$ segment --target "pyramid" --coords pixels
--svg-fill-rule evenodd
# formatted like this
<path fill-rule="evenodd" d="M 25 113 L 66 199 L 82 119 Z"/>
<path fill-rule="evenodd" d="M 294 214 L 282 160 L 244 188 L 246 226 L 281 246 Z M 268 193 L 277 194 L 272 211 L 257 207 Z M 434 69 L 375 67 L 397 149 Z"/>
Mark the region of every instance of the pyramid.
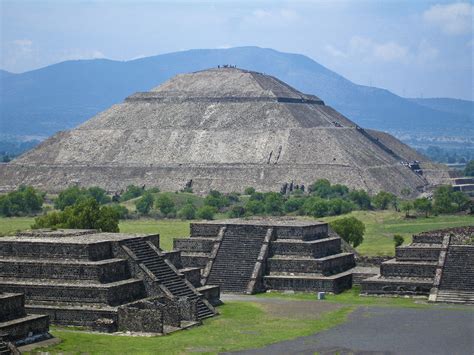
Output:
<path fill-rule="evenodd" d="M 150 187 L 157 186 L 163 190 L 176 191 L 191 183 L 194 192 L 205 192 L 214 189 L 225 192 L 240 191 L 249 186 L 264 191 L 279 191 L 283 184 L 292 182 L 299 185 L 308 185 L 320 178 L 374 193 L 381 190 L 399 193 L 404 187 L 416 192 L 447 180 L 447 172 L 388 134 L 361 128 L 313 95 L 303 94 L 285 83 L 269 75 L 226 66 L 192 73 L 178 75 L 148 92 L 136 93 L 72 130 L 57 133 L 34 149 L 11 162 L 0 166 L 0 190 L 11 190 L 21 184 L 32 185 L 47 191 L 57 191 L 71 185 L 100 186 L 109 191 L 117 191 L 131 184 Z M 405 162 L 420 161 L 421 171 L 415 172 Z"/>

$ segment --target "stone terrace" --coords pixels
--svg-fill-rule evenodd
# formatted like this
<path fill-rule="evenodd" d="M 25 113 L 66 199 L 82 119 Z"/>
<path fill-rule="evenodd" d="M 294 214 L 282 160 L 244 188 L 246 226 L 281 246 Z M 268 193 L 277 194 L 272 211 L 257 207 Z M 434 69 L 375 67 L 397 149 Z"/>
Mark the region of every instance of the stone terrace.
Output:
<path fill-rule="evenodd" d="M 98 233 L 92 230 L 41 230 L 22 233 L 16 236 L 0 238 L 0 288 L 7 292 L 20 292 L 25 294 L 27 311 L 36 314 L 49 314 L 52 323 L 63 325 L 85 326 L 102 331 L 130 330 L 163 333 L 189 325 L 217 313 L 205 298 L 168 259 L 166 255 L 159 249 L 159 235 L 134 235 L 115 233 Z M 150 322 L 137 322 L 151 312 L 155 315 L 154 326 L 150 326 Z"/>
<path fill-rule="evenodd" d="M 191 237 L 186 239 L 174 239 L 174 248 L 181 251 L 181 259 L 184 266 L 202 268 L 202 284 L 212 283 L 219 285 L 224 292 L 253 293 L 269 290 L 323 291 L 338 293 L 351 287 L 352 274 L 349 270 L 354 266 L 354 254 L 341 252 L 341 238 L 328 236 L 328 225 L 324 223 L 283 219 L 264 219 L 262 220 L 227 220 L 191 224 Z"/>

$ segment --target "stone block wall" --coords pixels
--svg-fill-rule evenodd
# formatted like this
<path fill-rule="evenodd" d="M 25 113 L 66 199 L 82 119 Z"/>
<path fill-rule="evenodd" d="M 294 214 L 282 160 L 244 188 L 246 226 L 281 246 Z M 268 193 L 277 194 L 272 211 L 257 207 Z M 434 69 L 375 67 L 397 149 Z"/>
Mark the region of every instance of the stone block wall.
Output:
<path fill-rule="evenodd" d="M 27 314 L 24 309 L 24 294 L 12 294 L 0 293 L 0 322 L 5 322 L 14 319 L 23 317 Z"/>

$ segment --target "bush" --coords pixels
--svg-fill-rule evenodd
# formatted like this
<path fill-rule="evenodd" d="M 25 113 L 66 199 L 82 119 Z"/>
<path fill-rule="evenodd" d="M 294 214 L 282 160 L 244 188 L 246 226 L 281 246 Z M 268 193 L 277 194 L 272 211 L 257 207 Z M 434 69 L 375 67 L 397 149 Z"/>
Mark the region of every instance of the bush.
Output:
<path fill-rule="evenodd" d="M 144 191 L 145 190 L 140 187 L 133 185 L 128 185 L 124 193 L 120 196 L 120 201 L 127 201 L 134 198 L 141 196 L 144 192 Z"/>
<path fill-rule="evenodd" d="M 309 186 L 309 189 L 310 193 L 319 197 L 324 198 L 328 197 L 331 193 L 331 186 L 330 182 L 326 179 L 320 179 L 315 182 Z"/>
<path fill-rule="evenodd" d="M 234 207 L 233 205 L 228 214 L 230 218 L 239 218 L 244 216 L 246 212 L 244 207 L 243 206 L 235 205 Z"/>
<path fill-rule="evenodd" d="M 404 242 L 404 238 L 400 235 L 397 234 L 393 236 L 393 240 L 395 245 L 395 247 L 401 246 Z"/>
<path fill-rule="evenodd" d="M 206 205 L 198 209 L 196 214 L 197 218 L 201 219 L 210 220 L 214 219 L 214 216 L 217 212 L 216 208 L 211 206 Z"/>
<path fill-rule="evenodd" d="M 255 188 L 251 187 L 247 187 L 246 189 L 245 187 L 244 194 L 247 195 L 251 195 L 255 193 L 256 192 Z"/>
<path fill-rule="evenodd" d="M 196 216 L 196 209 L 194 206 L 194 205 L 188 203 L 184 206 L 178 211 L 178 217 L 182 219 L 189 220 L 191 220 L 195 218 Z"/>
<path fill-rule="evenodd" d="M 434 202 L 433 205 L 433 209 L 438 213 L 449 213 L 467 210 L 470 206 L 470 201 L 468 197 L 463 193 L 459 191 L 455 192 L 451 186 L 446 185 L 438 187 L 434 192 L 433 197 Z"/>
<path fill-rule="evenodd" d="M 214 190 L 211 190 L 204 200 L 204 204 L 208 206 L 214 207 L 218 210 L 224 207 L 229 205 L 229 201 L 227 197 L 222 194 L 218 191 Z"/>
<path fill-rule="evenodd" d="M 396 196 L 394 194 L 383 191 L 381 191 L 376 195 L 374 196 L 373 201 L 374 204 L 377 209 L 384 210 L 388 208 L 391 204 L 395 205 L 397 200 Z"/>
<path fill-rule="evenodd" d="M 9 193 L 0 197 L 0 215 L 7 216 L 18 216 L 28 214 L 32 214 L 37 213 L 41 211 L 44 200 L 43 195 L 37 191 L 33 187 L 27 186 L 20 186 L 18 190 Z"/>
<path fill-rule="evenodd" d="M 111 202 L 111 198 L 107 194 L 105 190 L 99 187 L 81 188 L 76 186 L 72 186 L 62 191 L 58 196 L 58 198 L 54 201 L 54 205 L 56 209 L 63 210 L 67 207 L 75 204 L 81 201 L 91 198 L 95 199 L 99 204 L 105 204 Z"/>
<path fill-rule="evenodd" d="M 414 199 L 413 206 L 418 212 L 423 213 L 424 213 L 427 218 L 432 209 L 432 204 L 430 200 L 425 197 L 421 198 L 419 198 L 415 200 Z"/>
<path fill-rule="evenodd" d="M 360 245 L 363 241 L 363 236 L 365 232 L 365 226 L 363 222 L 354 217 L 344 217 L 336 220 L 330 223 L 330 225 L 338 235 L 348 243 L 352 245 L 354 248 Z"/>
<path fill-rule="evenodd" d="M 285 202 L 283 207 L 285 212 L 286 213 L 290 213 L 298 211 L 303 205 L 305 201 L 305 199 L 303 198 L 292 198 L 294 197 L 290 198 Z"/>
<path fill-rule="evenodd" d="M 135 202 L 137 212 L 140 214 L 144 215 L 148 215 L 150 211 L 153 207 L 154 202 L 153 197 L 150 193 L 145 193 L 140 199 Z"/>
<path fill-rule="evenodd" d="M 101 206 L 94 198 L 90 198 L 78 202 L 72 206 L 68 206 L 63 211 L 57 212 L 53 212 L 49 214 L 35 218 L 35 222 L 32 226 L 32 228 L 62 228 L 85 229 L 96 229 L 103 232 L 119 232 L 118 222 L 119 220 L 118 215 L 112 207 L 106 206 Z"/>
<path fill-rule="evenodd" d="M 362 190 L 353 190 L 349 192 L 348 196 L 350 200 L 354 203 L 362 210 L 367 210 L 371 209 L 371 201 L 370 197 L 366 191 L 361 189 Z"/>
<path fill-rule="evenodd" d="M 157 197 L 156 201 L 156 205 L 159 209 L 162 214 L 166 216 L 167 215 L 171 213 L 175 212 L 175 204 L 173 200 L 167 195 L 166 194 L 162 194 Z"/>
<path fill-rule="evenodd" d="M 250 199 L 246 204 L 245 206 L 246 214 L 251 215 L 259 215 L 264 214 L 265 210 L 265 206 L 262 200 L 254 200 Z"/>
<path fill-rule="evenodd" d="M 281 194 L 274 192 L 270 192 L 265 194 L 264 203 L 265 208 L 265 212 L 272 215 L 281 215 L 283 211 L 283 204 L 284 202 Z"/>
<path fill-rule="evenodd" d="M 335 198 L 328 201 L 328 214 L 331 215 L 339 215 L 348 213 L 352 211 L 354 207 L 353 204 L 340 198 Z"/>
<path fill-rule="evenodd" d="M 127 219 L 129 216 L 129 211 L 125 206 L 118 204 L 115 203 L 109 206 L 109 207 L 114 210 L 117 215 L 119 219 Z"/>
<path fill-rule="evenodd" d="M 111 202 L 111 198 L 107 195 L 107 192 L 103 189 L 99 187 L 90 187 L 87 191 L 88 195 L 93 198 L 100 204 L 106 204 L 110 202 Z"/>
<path fill-rule="evenodd" d="M 311 198 L 307 198 L 303 205 L 302 209 L 305 214 L 308 215 L 315 217 L 321 217 L 325 216 L 328 212 L 329 207 L 328 205 L 328 201 L 322 199 L 318 197 L 309 197 Z"/>
<path fill-rule="evenodd" d="M 400 205 L 401 210 L 404 212 L 406 217 L 409 217 L 410 209 L 411 211 L 414 207 L 412 202 L 410 201 L 402 201 Z"/>

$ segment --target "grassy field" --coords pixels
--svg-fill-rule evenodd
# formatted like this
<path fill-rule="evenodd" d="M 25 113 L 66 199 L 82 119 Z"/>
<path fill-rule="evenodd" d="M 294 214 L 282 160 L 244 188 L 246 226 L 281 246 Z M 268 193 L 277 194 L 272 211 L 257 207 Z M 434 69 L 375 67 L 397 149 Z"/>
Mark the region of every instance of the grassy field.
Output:
<path fill-rule="evenodd" d="M 405 219 L 404 214 L 393 211 L 354 211 L 347 216 L 353 216 L 363 221 L 366 226 L 366 232 L 364 237 L 364 241 L 357 249 L 362 255 L 394 255 L 394 251 L 393 234 L 401 234 L 405 239 L 405 244 L 411 243 L 411 235 L 422 232 L 439 229 L 462 226 L 474 225 L 474 216 L 462 215 L 446 215 L 432 216 L 427 218 L 421 217 L 414 219 Z M 330 221 L 341 217 L 341 216 L 324 218 L 322 219 L 326 221 Z"/>
<path fill-rule="evenodd" d="M 363 255 L 394 255 L 393 234 L 401 234 L 405 239 L 405 244 L 411 243 L 411 234 L 444 228 L 461 226 L 474 225 L 474 217 L 466 215 L 447 215 L 433 216 L 428 218 L 422 217 L 415 219 L 405 219 L 404 214 L 393 211 L 357 211 L 347 214 L 363 221 L 366 226 L 366 233 L 364 237 L 364 242 L 356 249 Z M 189 227 L 190 221 L 170 220 L 138 219 L 140 220 L 125 220 L 120 222 L 120 231 L 128 233 L 159 233 L 162 248 L 169 251 L 172 247 L 172 238 L 189 236 Z M 17 217 L 15 218 L 0 218 L 0 235 L 12 233 L 18 230 L 28 229 L 33 222 L 33 217 Z M 329 222 L 342 216 L 324 218 L 320 219 Z"/>
<path fill-rule="evenodd" d="M 52 332 L 54 336 L 61 338 L 63 342 L 57 346 L 44 349 L 46 351 L 52 352 L 100 354 L 116 353 L 125 354 L 150 354 L 154 353 L 171 354 L 178 354 L 195 352 L 212 354 L 227 351 L 233 351 L 259 347 L 276 342 L 312 334 L 329 328 L 344 322 L 353 308 L 348 306 L 324 313 L 312 319 L 308 319 L 290 316 L 286 318 L 277 317 L 266 311 L 258 302 L 229 302 L 219 308 L 220 315 L 204 321 L 204 325 L 162 337 L 144 337 L 114 336 L 53 328 Z"/>

